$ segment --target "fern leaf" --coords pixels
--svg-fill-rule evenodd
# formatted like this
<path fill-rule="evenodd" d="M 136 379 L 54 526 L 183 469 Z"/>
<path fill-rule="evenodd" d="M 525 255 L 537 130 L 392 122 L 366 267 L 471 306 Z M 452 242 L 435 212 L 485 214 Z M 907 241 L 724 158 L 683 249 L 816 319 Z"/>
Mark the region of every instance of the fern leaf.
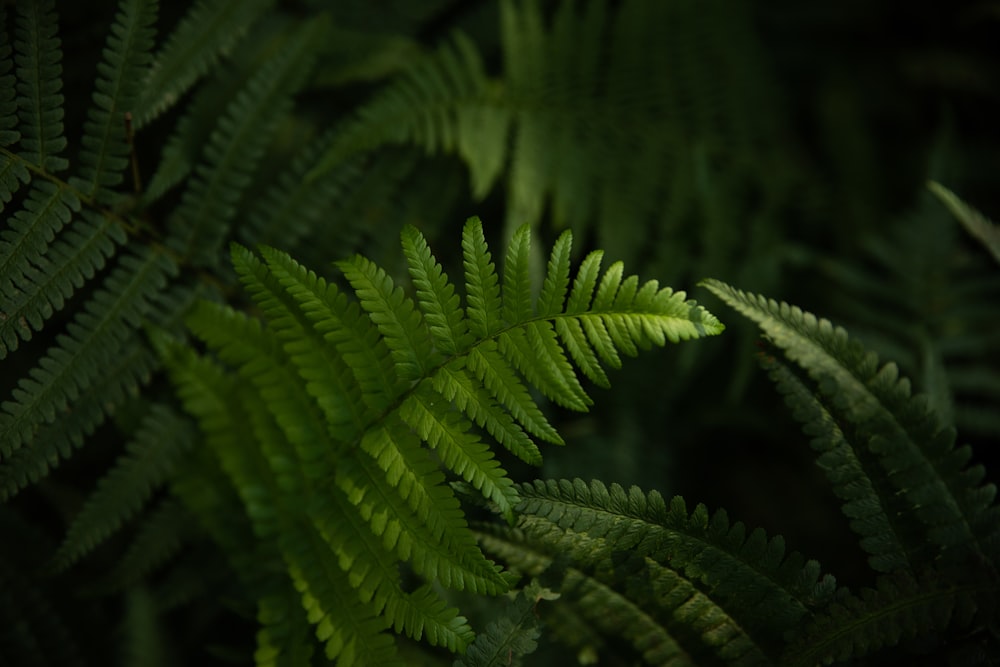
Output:
<path fill-rule="evenodd" d="M 292 94 L 303 84 L 315 55 L 317 45 L 327 25 L 325 21 L 315 21 L 301 27 L 297 34 L 289 35 L 283 49 L 254 75 L 225 111 L 205 150 L 206 161 L 196 169 L 195 174 L 182 198 L 180 206 L 171 219 L 172 231 L 169 241 L 171 248 L 200 264 L 213 264 L 229 223 L 236 213 L 235 203 L 250 181 L 250 172 L 260 159 L 279 119 L 290 107 Z"/>
<path fill-rule="evenodd" d="M 812 561 L 807 563 L 796 553 L 786 557 L 782 538 L 767 539 L 759 529 L 748 536 L 742 524 L 731 524 L 723 511 L 710 516 L 705 507 L 700 505 L 689 515 L 682 499 L 675 497 L 668 506 L 656 492 L 645 494 L 634 487 L 628 491 L 619 486 L 561 480 L 521 486 L 520 525 L 533 542 L 544 545 L 550 553 L 564 553 L 583 566 L 605 567 L 613 563 L 613 555 L 626 552 L 651 560 L 693 581 L 758 643 L 776 642 L 831 594 L 833 586 L 832 576 L 820 578 L 818 565 Z"/>
<path fill-rule="evenodd" d="M 487 498 L 495 502 L 504 516 L 513 521 L 513 508 L 519 500 L 513 484 L 492 454 L 490 448 L 471 433 L 471 425 L 453 413 L 433 409 L 437 402 L 447 400 L 435 391 L 419 390 L 410 395 L 400 407 L 400 417 L 426 442 L 435 450 L 445 466 L 467 481 Z"/>
<path fill-rule="evenodd" d="M 532 300 L 532 288 L 530 271 L 531 253 L 530 249 L 531 231 L 530 226 L 524 225 L 517 230 L 509 243 L 504 265 L 502 293 L 503 317 L 508 324 L 527 321 L 535 314 Z"/>
<path fill-rule="evenodd" d="M 0 326 L 0 360 L 19 346 L 19 339 L 30 340 L 33 331 L 41 331 L 46 321 L 62 309 L 69 298 L 99 271 L 117 250 L 117 246 L 125 243 L 127 237 L 117 221 L 88 209 L 67 229 L 63 230 L 45 254 L 34 259 L 31 264 L 26 263 L 31 254 L 25 255 L 18 268 L 12 269 L 11 282 L 21 282 L 17 287 L 9 286 L 1 291 L 9 296 Z M 69 213 L 54 201 L 50 219 L 61 218 Z M 46 226 L 44 219 L 37 219 L 36 233 Z"/>
<path fill-rule="evenodd" d="M 403 247 L 410 273 L 417 291 L 418 304 L 426 320 L 435 345 L 445 355 L 453 355 L 466 350 L 472 341 L 460 304 L 460 300 L 447 276 L 432 255 L 425 239 L 415 228 L 408 226 L 402 232 Z"/>
<path fill-rule="evenodd" d="M 155 252 L 147 251 L 140 254 L 125 254 L 120 263 L 69 326 L 67 335 L 44 356 L 28 378 L 23 378 L 13 393 L 13 401 L 4 401 L 0 418 L 0 457 L 6 458 L 32 440 L 34 431 L 43 424 L 56 422 L 56 412 L 64 410 L 97 380 L 103 371 L 102 364 L 113 358 L 121 344 L 140 323 L 140 318 L 150 309 L 152 296 L 164 287 L 168 275 L 176 269 L 168 258 Z"/>
<path fill-rule="evenodd" d="M 996 261 L 1000 263 L 1000 227 L 990 221 L 955 195 L 951 190 L 936 182 L 929 182 L 928 187 L 949 209 L 971 235 L 982 243 L 993 256 Z"/>
<path fill-rule="evenodd" d="M 256 667 L 294 667 L 298 665 L 310 664 L 313 658 L 313 645 L 309 640 L 309 626 L 302 611 L 299 595 L 289 583 L 286 590 L 259 598 L 257 605 L 257 619 L 261 626 L 256 635 L 257 645 L 254 654 L 254 659 Z"/>
<path fill-rule="evenodd" d="M 62 87 L 61 44 L 57 35 L 58 29 L 56 12 L 52 0 L 41 1 L 23 0 L 17 3 L 14 46 L 18 78 L 17 86 L 21 157 L 50 174 L 64 170 L 69 162 L 58 154 L 66 148 L 67 142 L 63 134 L 63 97 L 60 92 Z"/>
<path fill-rule="evenodd" d="M 359 256 L 337 264 L 353 287 L 363 308 L 378 327 L 393 356 L 398 375 L 405 380 L 415 380 L 426 376 L 431 368 L 440 362 L 432 347 L 431 341 L 424 328 L 420 313 L 411 299 L 405 296 L 401 288 L 394 287 L 392 279 L 381 269 L 365 258 Z"/>
<path fill-rule="evenodd" d="M 555 600 L 560 596 L 535 582 L 527 586 L 505 608 L 501 615 L 491 622 L 470 647 L 463 657 L 455 661 L 454 667 L 497 667 L 521 664 L 521 658 L 534 652 L 541 633 L 536 607 L 541 600 Z"/>
<path fill-rule="evenodd" d="M 470 218 L 465 224 L 462 243 L 466 283 L 467 313 L 470 329 L 477 338 L 486 338 L 498 332 L 503 325 L 502 321 L 503 315 L 499 283 L 496 273 L 496 269 L 486 243 L 481 223 L 477 218 Z"/>
<path fill-rule="evenodd" d="M 141 98 L 136 105 L 136 127 L 143 127 L 176 103 L 187 90 L 224 54 L 230 51 L 251 24 L 273 3 L 269 0 L 254 0 L 250 2 L 239 0 L 199 0 L 182 20 L 168 38 L 162 50 L 156 54 L 155 61 L 145 81 Z"/>
<path fill-rule="evenodd" d="M 172 471 L 176 460 L 192 442 L 194 435 L 186 421 L 165 405 L 158 404 L 151 407 L 131 442 L 126 447 L 126 455 L 119 459 L 113 469 L 99 481 L 97 487 L 73 521 L 54 559 L 57 567 L 66 568 L 103 541 L 126 521 L 136 514 Z"/>
<path fill-rule="evenodd" d="M 89 197 L 96 197 L 102 188 L 113 188 L 123 181 L 122 173 L 128 165 L 129 141 L 126 135 L 125 114 L 130 113 L 138 99 L 140 83 L 151 58 L 155 31 L 152 26 L 157 18 L 158 0 L 123 0 L 110 32 L 94 90 L 93 103 L 88 112 L 81 141 L 79 176 L 70 180 L 71 184 Z"/>
<path fill-rule="evenodd" d="M 145 515 L 125 554 L 106 579 L 105 588 L 123 590 L 130 589 L 159 569 L 180 551 L 191 538 L 191 514 L 176 498 L 167 497 L 154 505 Z"/>
<path fill-rule="evenodd" d="M 45 477 L 60 461 L 71 456 L 73 448 L 83 446 L 84 440 L 107 418 L 109 406 L 118 406 L 137 394 L 142 386 L 147 383 L 158 364 L 150 350 L 136 338 L 119 349 L 115 357 L 102 366 L 101 376 L 90 386 L 88 392 L 77 398 L 68 414 L 64 411 L 56 422 L 41 425 L 35 433 L 29 447 L 22 447 L 0 463 L 0 501 L 6 501 L 27 486 Z"/>
<path fill-rule="evenodd" d="M 788 649 L 782 657 L 782 664 L 800 666 L 862 658 L 884 647 L 894 646 L 904 641 L 941 632 L 950 627 L 962 628 L 968 626 L 976 616 L 980 606 L 989 598 L 995 598 L 998 589 L 995 583 L 987 589 L 980 584 L 972 585 L 941 581 L 932 574 L 922 578 L 903 573 L 879 577 L 876 589 L 865 589 L 858 596 L 846 592 L 838 597 L 826 612 L 811 622 L 806 630 Z"/>
<path fill-rule="evenodd" d="M 16 77 L 13 73 L 14 63 L 12 55 L 13 50 L 9 40 L 8 30 L 0 30 L 0 147 L 4 147 L 14 144 L 19 141 L 21 135 L 17 127 Z M 13 162 L 5 155 L 1 154 L 4 158 L 3 166 L 0 170 L 0 203 L 7 203 L 14 188 L 9 189 L 10 177 L 9 171 Z M 9 26 L 6 5 L 0 11 L 0 25 Z"/>

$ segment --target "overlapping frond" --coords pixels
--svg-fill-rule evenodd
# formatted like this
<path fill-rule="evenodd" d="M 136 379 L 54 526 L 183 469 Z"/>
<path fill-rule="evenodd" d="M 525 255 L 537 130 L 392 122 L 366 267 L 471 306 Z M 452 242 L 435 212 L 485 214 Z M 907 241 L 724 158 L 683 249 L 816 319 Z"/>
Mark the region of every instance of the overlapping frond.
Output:
<path fill-rule="evenodd" d="M 481 535 L 485 549 L 533 575 L 555 562 L 571 568 L 560 591 L 573 599 L 578 610 L 612 635 L 624 635 L 654 665 L 707 652 L 728 660 L 762 661 L 800 621 L 829 600 L 834 588 L 831 576 L 820 577 L 818 565 L 795 554 L 786 555 L 782 538 L 767 539 L 760 529 L 748 534 L 742 523 L 731 524 L 723 511 L 711 515 L 701 504 L 690 514 L 678 496 L 668 504 L 657 494 L 592 482 L 560 480 L 521 485 L 518 528 Z M 606 605 L 618 610 L 608 615 Z"/>
<path fill-rule="evenodd" d="M 895 531 L 912 567 L 938 559 L 964 558 L 970 552 L 987 561 L 995 556 L 998 509 L 994 502 L 996 488 L 983 482 L 985 472 L 981 465 L 967 465 L 972 454 L 968 446 L 956 447 L 954 429 L 943 424 L 921 396 L 911 396 L 909 380 L 901 378 L 894 363 L 881 365 L 877 356 L 849 337 L 846 331 L 793 306 L 746 293 L 713 279 L 703 284 L 739 312 L 758 324 L 769 342 L 781 349 L 786 357 L 804 370 L 817 397 L 830 412 L 864 435 L 857 458 L 877 461 L 864 472 L 885 495 L 899 494 L 905 498 L 904 514 L 917 520 L 925 527 L 916 535 L 904 535 L 904 531 Z M 882 512 L 897 514 L 899 505 L 883 506 Z M 879 503 L 876 493 L 867 497 L 867 502 Z M 836 484 L 837 469 L 827 471 Z M 935 546 L 931 551 L 922 547 L 927 543 Z"/>
<path fill-rule="evenodd" d="M 186 91 L 223 55 L 227 53 L 272 2 L 268 0 L 199 0 L 184 17 L 155 56 L 153 64 L 144 80 L 141 98 L 136 104 L 135 127 L 142 127 L 176 104 Z"/>
<path fill-rule="evenodd" d="M 409 594 L 403 590 L 396 563 L 403 560 L 423 579 L 456 589 L 488 594 L 503 592 L 508 585 L 496 566 L 482 556 L 443 468 L 468 483 L 510 521 L 519 497 L 488 442 L 487 434 L 523 458 L 536 463 L 539 453 L 528 432 L 560 442 L 528 388 L 535 385 L 558 401 L 587 409 L 570 358 L 586 349 L 592 362 L 664 343 L 719 333 L 723 325 L 698 305 L 652 281 L 639 288 L 635 276 L 622 281 L 620 263 L 596 289 L 586 277 L 580 294 L 570 286 L 570 234 L 556 244 L 540 302 L 532 298 L 528 268 L 531 235 L 525 226 L 509 246 L 505 279 L 498 278 L 478 220 L 470 220 L 464 230 L 467 307 L 419 232 L 407 226 L 402 233 L 404 254 L 417 291 L 415 300 L 381 268 L 361 256 L 337 263 L 357 300 L 280 252 L 264 246 L 260 257 L 235 243 L 231 252 L 237 273 L 264 316 L 264 323 L 217 304 L 196 306 L 187 324 L 226 367 L 188 353 L 167 359 L 184 404 L 200 421 L 260 535 L 274 537 L 328 654 L 347 662 L 352 650 L 349 609 L 381 627 L 356 639 L 376 651 L 386 627 L 462 652 L 473 637 L 467 623 L 428 586 Z M 553 321 L 577 321 L 576 352 L 567 355 Z M 237 460 L 236 443 L 254 443 L 254 457 Z M 333 569 L 316 567 L 323 551 L 335 556 Z M 586 262 L 587 275 L 597 275 L 596 262 Z M 243 380 L 237 384 L 224 367 L 233 368 Z M 576 311 L 564 310 L 567 295 Z"/>

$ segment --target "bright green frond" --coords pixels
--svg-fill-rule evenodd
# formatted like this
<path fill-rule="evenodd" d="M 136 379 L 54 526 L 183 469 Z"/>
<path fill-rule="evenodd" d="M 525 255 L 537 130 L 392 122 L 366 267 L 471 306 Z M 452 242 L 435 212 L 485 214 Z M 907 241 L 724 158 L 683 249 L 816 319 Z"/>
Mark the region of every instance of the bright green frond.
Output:
<path fill-rule="evenodd" d="M 188 422 L 167 406 L 157 403 L 147 413 L 134 438 L 126 447 L 127 454 L 118 460 L 114 468 L 99 481 L 96 488 L 72 523 L 55 558 L 58 567 L 67 567 L 98 545 L 140 510 L 156 489 L 162 485 L 173 470 L 174 464 L 183 453 L 192 446 L 195 434 Z"/>
<path fill-rule="evenodd" d="M 565 230 L 558 238 L 553 246 L 548 263 L 543 285 L 538 299 L 537 308 L 538 315 L 542 317 L 553 316 L 563 312 L 563 305 L 569 289 L 572 234 L 570 230 Z"/>
<path fill-rule="evenodd" d="M 916 549 L 926 539 L 946 555 L 962 544 L 984 555 L 992 550 L 985 544 L 996 529 L 990 526 L 997 510 L 991 508 L 996 487 L 982 484 L 982 475 L 967 467 L 969 453 L 966 448 L 955 448 L 955 430 L 943 426 L 923 397 L 912 397 L 908 379 L 900 378 L 895 364 L 880 365 L 877 355 L 849 338 L 846 331 L 793 306 L 745 293 L 713 279 L 703 284 L 739 312 L 758 324 L 772 344 L 783 350 L 785 355 L 804 369 L 826 403 L 856 428 L 869 434 L 867 446 L 882 468 L 880 476 L 907 498 L 908 511 L 926 526 L 923 539 L 907 547 Z"/>
<path fill-rule="evenodd" d="M 153 25 L 157 19 L 158 0 L 121 0 L 118 13 L 109 33 L 93 94 L 93 103 L 89 110 L 82 137 L 78 177 L 70 179 L 71 184 L 89 197 L 96 197 L 105 203 L 110 203 L 111 198 L 100 194 L 103 188 L 112 188 L 123 182 L 122 174 L 128 165 L 130 148 L 126 130 L 126 113 L 131 114 L 138 99 L 141 83 L 151 59 L 155 32 Z"/>
<path fill-rule="evenodd" d="M 531 228 L 527 225 L 522 225 L 514 234 L 508 246 L 503 272 L 502 302 L 504 319 L 508 326 L 527 321 L 534 315 L 531 278 Z"/>
<path fill-rule="evenodd" d="M 272 2 L 267 0 L 199 0 L 171 33 L 162 49 L 156 55 L 155 61 L 143 85 L 142 95 L 136 106 L 136 126 L 142 127 L 175 104 L 195 81 L 207 72 L 222 54 L 230 50 L 252 24 Z"/>
<path fill-rule="evenodd" d="M 467 314 L 470 329 L 477 338 L 486 338 L 498 332 L 503 325 L 502 319 L 503 315 L 499 284 L 495 266 L 485 240 L 481 223 L 478 218 L 470 218 L 465 224 L 462 243 L 466 284 Z"/>
<path fill-rule="evenodd" d="M 353 287 L 362 306 L 379 330 L 392 353 L 398 375 L 404 380 L 416 380 L 426 376 L 431 368 L 441 362 L 433 347 L 419 311 L 410 298 L 406 296 L 400 287 L 395 287 L 392 280 L 385 271 L 363 257 L 358 256 L 351 260 L 341 262 L 337 264 Z"/>
<path fill-rule="evenodd" d="M 449 356 L 465 351 L 471 342 L 460 299 L 449 279 L 433 256 L 422 234 L 412 226 L 407 226 L 402 231 L 403 248 L 411 277 L 417 290 L 418 304 L 426 320 L 435 345 L 444 354 Z"/>
<path fill-rule="evenodd" d="M 62 55 L 54 1 L 21 0 L 16 5 L 15 36 L 14 46 L 17 77 L 18 109 L 20 140 L 20 157 L 43 170 L 52 173 L 64 170 L 69 162 L 59 155 L 68 145 L 63 133 L 64 99 L 60 91 L 62 87 Z"/>
<path fill-rule="evenodd" d="M 489 499 L 496 503 L 502 514 L 509 519 L 513 520 L 513 508 L 519 499 L 511 481 L 494 457 L 490 448 L 471 432 L 471 425 L 455 413 L 434 408 L 446 403 L 446 399 L 435 391 L 427 390 L 416 390 L 400 406 L 400 417 L 432 448 L 436 451 L 443 464 L 450 470 L 467 481 Z"/>

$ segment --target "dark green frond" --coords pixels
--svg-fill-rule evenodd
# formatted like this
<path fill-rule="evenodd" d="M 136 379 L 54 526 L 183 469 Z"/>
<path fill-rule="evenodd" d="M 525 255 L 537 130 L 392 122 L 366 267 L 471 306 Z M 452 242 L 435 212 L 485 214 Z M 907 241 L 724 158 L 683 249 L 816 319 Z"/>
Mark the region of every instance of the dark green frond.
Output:
<path fill-rule="evenodd" d="M 15 452 L 33 441 L 36 430 L 46 424 L 57 423 L 58 415 L 97 382 L 105 370 L 103 366 L 118 354 L 119 348 L 140 325 L 142 317 L 149 311 L 154 295 L 163 288 L 169 274 L 176 270 L 171 261 L 163 255 L 149 250 L 123 256 L 119 264 L 70 325 L 58 345 L 50 349 L 27 378 L 22 378 L 12 394 L 14 401 L 4 401 L 0 418 L 0 458 L 7 459 Z"/>
<path fill-rule="evenodd" d="M 925 525 L 925 533 L 903 547 L 908 551 L 919 551 L 925 541 L 936 546 L 940 555 L 954 559 L 969 548 L 989 559 L 999 511 L 993 501 L 997 490 L 990 484 L 983 484 L 984 471 L 981 466 L 967 466 L 972 453 L 968 447 L 955 447 L 955 429 L 945 427 L 921 397 L 912 397 L 908 379 L 900 378 L 895 364 L 880 365 L 877 356 L 847 336 L 846 331 L 793 306 L 742 292 L 718 281 L 709 280 L 702 284 L 739 312 L 757 323 L 770 341 L 791 360 L 803 368 L 825 403 L 856 429 L 869 434 L 864 445 L 881 467 L 876 485 L 886 483 L 906 497 L 908 513 Z M 921 561 L 933 560 L 933 555 L 925 551 Z"/>
<path fill-rule="evenodd" d="M 291 97 L 304 83 L 327 25 L 326 21 L 316 20 L 285 36 L 282 48 L 262 66 L 220 116 L 217 127 L 204 150 L 205 161 L 196 168 L 194 178 L 189 181 L 179 207 L 172 217 L 170 244 L 174 250 L 200 264 L 211 264 L 215 262 L 230 221 L 235 217 L 238 198 L 251 181 L 251 172 L 261 158 L 278 121 L 291 105 Z"/>
<path fill-rule="evenodd" d="M 885 647 L 895 646 L 902 642 L 941 633 L 950 627 L 964 629 L 973 621 L 982 605 L 995 605 L 1000 588 L 996 583 L 987 588 L 979 584 L 963 584 L 939 579 L 933 574 L 917 577 L 902 573 L 879 577 L 877 589 L 864 589 L 859 596 L 843 592 L 826 612 L 816 618 L 782 656 L 781 664 L 801 667 L 868 656 Z"/>
<path fill-rule="evenodd" d="M 115 187 L 123 181 L 123 173 L 129 163 L 128 157 L 130 149 L 126 125 L 126 114 L 131 115 L 137 103 L 141 85 L 151 58 L 154 41 L 158 4 L 158 0 L 122 0 L 104 50 L 102 62 L 98 66 L 98 76 L 94 87 L 93 102 L 84 125 L 84 133 L 81 139 L 78 176 L 70 179 L 70 183 L 88 197 L 98 197 L 106 204 L 109 196 L 98 196 L 102 189 Z"/>
<path fill-rule="evenodd" d="M 273 3 L 269 0 L 198 0 L 167 39 L 165 45 L 156 55 L 153 65 L 144 81 L 141 99 L 136 104 L 136 127 L 142 127 L 178 102 L 184 93 L 224 54 L 243 36 L 249 26 Z"/>
<path fill-rule="evenodd" d="M 999 263 L 1000 261 L 1000 227 L 985 217 L 958 197 L 950 190 L 937 182 L 930 182 L 927 187 L 945 204 L 971 235 L 980 241 Z"/>
<path fill-rule="evenodd" d="M 20 157 L 45 171 L 52 173 L 64 170 L 69 162 L 59 155 L 68 145 L 63 132 L 62 62 L 61 42 L 58 36 L 57 18 L 53 1 L 21 0 L 17 5 L 14 48 L 17 67 L 17 94 L 20 140 Z"/>
<path fill-rule="evenodd" d="M 73 521 L 55 558 L 57 567 L 67 567 L 93 549 L 139 511 L 156 489 L 162 485 L 173 471 L 174 464 L 192 445 L 196 435 L 189 423 L 164 405 L 158 404 L 151 407 L 131 442 L 126 447 L 127 454 L 118 460 L 114 468 L 98 482 L 97 487 Z"/>
<path fill-rule="evenodd" d="M 537 647 L 537 641 L 541 633 L 537 610 L 539 601 L 557 599 L 559 595 L 533 581 L 529 586 L 518 592 L 517 596 L 507 604 L 501 615 L 491 622 L 469 647 L 465 655 L 454 662 L 454 667 L 499 667 L 523 664 L 521 658 L 534 652 Z"/>
<path fill-rule="evenodd" d="M 110 589 L 127 590 L 148 577 L 152 573 L 161 568 L 182 549 L 193 533 L 190 511 L 174 498 L 168 497 L 152 505 L 146 512 L 126 552 L 106 579 L 105 585 Z"/>

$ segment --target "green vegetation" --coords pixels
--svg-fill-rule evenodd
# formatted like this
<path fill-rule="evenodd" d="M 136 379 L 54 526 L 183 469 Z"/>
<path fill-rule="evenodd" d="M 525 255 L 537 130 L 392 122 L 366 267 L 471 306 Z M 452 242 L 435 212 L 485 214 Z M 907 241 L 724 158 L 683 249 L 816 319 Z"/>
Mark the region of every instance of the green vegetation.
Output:
<path fill-rule="evenodd" d="M 904 18 L 866 3 L 782 7 L 740 0 L 593 0 L 343 3 L 200 0 L 187 6 L 143 0 L 93 4 L 21 0 L 0 7 L 0 664 L 508 665 L 513 664 L 996 664 L 1000 539 L 995 450 L 1000 434 L 1000 236 L 988 213 L 996 210 L 995 57 L 988 48 L 989 11 L 915 8 Z M 827 53 L 822 45 L 903 21 L 917 42 Z"/>

